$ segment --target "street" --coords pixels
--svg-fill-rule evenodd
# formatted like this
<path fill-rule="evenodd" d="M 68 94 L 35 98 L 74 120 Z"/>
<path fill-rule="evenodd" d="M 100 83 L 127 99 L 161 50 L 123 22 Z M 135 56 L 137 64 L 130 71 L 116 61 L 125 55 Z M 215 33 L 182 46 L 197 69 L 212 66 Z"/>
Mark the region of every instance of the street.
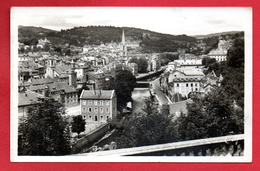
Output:
<path fill-rule="evenodd" d="M 152 81 L 151 81 L 153 92 L 154 90 L 155 96 L 156 96 L 158 100 L 160 105 L 163 105 L 171 103 L 167 98 L 163 92 L 162 91 L 159 84 L 159 79 L 161 78 L 158 78 L 156 79 Z"/>

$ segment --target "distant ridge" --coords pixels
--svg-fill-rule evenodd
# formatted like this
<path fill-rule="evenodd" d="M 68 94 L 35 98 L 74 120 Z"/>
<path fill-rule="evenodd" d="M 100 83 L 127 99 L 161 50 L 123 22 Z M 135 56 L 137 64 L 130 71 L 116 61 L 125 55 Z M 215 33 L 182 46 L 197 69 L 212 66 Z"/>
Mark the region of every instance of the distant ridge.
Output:
<path fill-rule="evenodd" d="M 223 36 L 224 39 L 227 34 L 227 36 L 234 37 L 237 33 L 243 35 L 243 32 L 239 31 L 232 31 L 202 35 L 189 36 L 184 34 L 178 35 L 165 34 L 143 29 L 131 27 L 100 26 L 81 26 L 68 29 L 61 29 L 60 31 L 48 29 L 47 28 L 31 26 L 18 26 L 18 41 L 21 40 L 21 42 L 28 39 L 32 38 L 37 39 L 48 39 L 53 47 L 60 46 L 67 44 L 71 45 L 80 46 L 82 47 L 86 45 L 99 45 L 109 43 L 121 43 L 122 39 L 122 33 L 124 29 L 125 39 L 126 43 L 135 45 L 138 44 L 138 51 L 144 53 L 152 53 L 173 52 L 182 51 L 188 53 L 200 54 L 198 49 L 191 49 L 191 45 L 195 47 L 198 42 L 196 41 L 203 39 L 203 42 L 206 43 L 205 48 L 203 53 L 207 53 L 211 49 L 217 46 L 219 36 Z"/>
<path fill-rule="evenodd" d="M 19 25 L 18 28 L 18 30 L 27 30 L 35 32 L 55 32 L 55 30 L 50 29 L 41 27 L 31 26 L 25 26 Z"/>
<path fill-rule="evenodd" d="M 243 31 L 229 31 L 225 32 L 213 33 L 210 34 L 202 35 L 195 35 L 191 37 L 195 37 L 197 39 L 201 39 L 210 38 L 211 37 L 224 35 L 231 34 L 233 35 L 234 34 L 242 32 Z"/>

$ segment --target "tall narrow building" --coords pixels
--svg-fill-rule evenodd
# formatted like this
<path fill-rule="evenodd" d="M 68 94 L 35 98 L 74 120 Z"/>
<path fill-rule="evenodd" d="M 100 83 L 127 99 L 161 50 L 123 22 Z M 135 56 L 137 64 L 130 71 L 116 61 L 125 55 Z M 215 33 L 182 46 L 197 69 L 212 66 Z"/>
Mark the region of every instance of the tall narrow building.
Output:
<path fill-rule="evenodd" d="M 127 49 L 125 41 L 125 36 L 124 31 L 123 29 L 122 36 L 122 43 L 121 41 L 122 45 L 122 49 L 123 55 L 125 58 L 127 55 Z"/>

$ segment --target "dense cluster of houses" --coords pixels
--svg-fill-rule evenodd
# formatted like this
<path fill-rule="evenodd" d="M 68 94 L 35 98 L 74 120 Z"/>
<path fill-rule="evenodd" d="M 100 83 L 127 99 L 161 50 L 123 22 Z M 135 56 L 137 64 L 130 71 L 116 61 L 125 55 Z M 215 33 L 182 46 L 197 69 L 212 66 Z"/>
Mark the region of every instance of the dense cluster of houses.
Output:
<path fill-rule="evenodd" d="M 116 105 L 116 97 L 114 91 L 108 91 L 111 81 L 123 70 L 130 70 L 135 77 L 138 73 L 138 64 L 127 62 L 132 58 L 145 58 L 148 63 L 147 71 L 156 71 L 161 67 L 159 54 L 141 54 L 136 52 L 139 42 L 133 43 L 126 42 L 123 31 L 122 42 L 118 44 L 112 42 L 108 44 L 102 44 L 98 46 L 91 45 L 87 45 L 80 47 L 65 45 L 64 46 L 69 47 L 71 52 L 78 52 L 71 56 L 59 55 L 54 53 L 45 51 L 22 53 L 18 54 L 18 82 L 19 102 L 18 104 L 20 117 L 25 115 L 28 107 L 35 103 L 40 102 L 46 97 L 51 97 L 68 107 L 89 104 L 81 108 L 82 115 L 86 120 L 101 121 L 114 116 Z M 202 94 L 206 93 L 215 87 L 220 85 L 222 76 L 217 77 L 214 72 L 207 75 L 203 74 L 201 59 L 197 59 L 194 55 L 186 54 L 180 54 L 180 59 L 169 63 L 165 71 L 162 75 L 160 80 L 160 84 L 164 92 L 174 103 L 189 98 L 192 93 Z M 224 51 L 228 48 L 230 43 L 223 40 L 219 42 L 219 46 L 217 51 Z M 50 41 L 46 39 L 38 40 L 39 48 L 43 47 L 46 43 L 50 45 Z M 96 102 L 101 105 L 109 101 L 109 107 L 95 107 Z M 219 61 L 227 60 L 226 57 L 220 57 L 210 56 L 211 52 L 208 56 L 216 58 Z M 82 88 L 89 89 L 84 91 L 81 91 Z M 86 96 L 93 97 L 91 100 Z M 19 44 L 20 49 L 23 44 Z"/>
<path fill-rule="evenodd" d="M 116 96 L 114 91 L 107 90 L 110 86 L 112 80 L 123 70 L 129 70 L 132 74 L 136 76 L 138 72 L 138 64 L 127 62 L 133 57 L 141 58 L 140 57 L 150 58 L 148 55 L 142 54 L 137 54 L 127 53 L 128 47 L 132 45 L 126 44 L 123 37 L 122 39 L 122 43 L 118 44 L 113 43 L 106 45 L 102 44 L 99 46 L 85 46 L 80 49 L 79 47 L 71 46 L 70 48 L 78 51 L 77 55 L 69 56 L 59 55 L 48 52 L 41 51 L 37 52 L 19 53 L 18 58 L 18 83 L 19 101 L 18 99 L 19 116 L 24 116 L 29 108 L 32 104 L 40 102 L 47 97 L 51 97 L 68 107 L 74 106 L 83 105 L 85 100 L 90 101 L 87 96 L 97 99 L 102 99 L 99 103 L 104 105 L 109 103 L 109 106 L 106 106 L 97 110 L 93 106 L 93 111 L 95 115 L 89 115 L 86 111 L 90 112 L 89 107 L 81 107 L 81 111 L 83 118 L 89 121 L 93 119 L 93 121 L 105 121 L 109 118 L 115 117 L 116 111 Z M 49 43 L 50 42 L 46 39 L 38 41 L 43 47 L 45 43 Z M 92 93 L 97 91 L 93 96 L 88 96 Z M 133 44 L 132 50 L 137 47 Z M 95 105 L 95 100 L 93 99 L 93 105 Z M 151 67 L 156 68 L 156 67 L 151 64 Z M 84 91 L 81 89 L 89 89 Z M 88 90 L 92 92 L 88 94 Z M 107 101 L 112 100 L 111 103 Z M 22 44 L 18 47 L 21 48 Z M 100 115 L 104 112 L 104 115 Z"/>
<path fill-rule="evenodd" d="M 192 102 L 191 97 L 195 95 L 200 97 L 210 92 L 214 89 L 221 85 L 221 82 L 223 78 L 221 74 L 217 76 L 214 71 L 207 74 L 203 74 L 204 67 L 201 59 L 185 59 L 183 60 L 175 60 L 174 62 L 170 62 L 164 72 L 161 76 L 160 81 L 160 85 L 163 92 L 165 93 L 172 103 L 169 106 L 169 113 L 176 117 L 180 116 L 181 112 L 183 113 L 187 113 L 186 104 Z"/>
<path fill-rule="evenodd" d="M 220 86 L 220 84 L 222 80 L 223 79 L 221 75 L 218 78 L 214 72 L 214 71 L 206 75 L 203 72 L 203 67 L 201 61 L 203 60 L 199 59 L 195 59 L 189 60 L 175 60 L 174 62 L 170 62 L 164 73 L 162 75 L 160 81 L 161 86 L 166 95 L 170 98 L 171 101 L 176 102 L 181 101 L 190 97 L 191 94 L 204 94 L 208 92 L 218 86 Z"/>

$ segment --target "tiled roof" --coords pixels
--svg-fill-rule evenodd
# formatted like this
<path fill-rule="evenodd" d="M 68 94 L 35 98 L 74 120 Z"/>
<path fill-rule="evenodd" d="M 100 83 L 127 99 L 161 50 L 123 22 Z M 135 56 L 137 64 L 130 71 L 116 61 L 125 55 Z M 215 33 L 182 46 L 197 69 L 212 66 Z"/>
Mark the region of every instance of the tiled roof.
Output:
<path fill-rule="evenodd" d="M 32 81 L 32 85 L 40 85 L 44 84 L 53 83 L 53 81 L 49 78 L 42 78 L 38 79 L 32 79 L 31 83 Z"/>
<path fill-rule="evenodd" d="M 38 86 L 31 85 L 29 88 L 29 90 L 33 91 L 40 90 L 48 88 L 48 86 L 44 85 L 36 85 Z"/>
<path fill-rule="evenodd" d="M 91 100 L 95 99 L 93 100 L 98 99 L 113 99 L 111 98 L 115 95 L 114 90 L 95 90 L 97 91 L 91 90 L 83 90 L 81 94 L 80 99 L 93 99 Z"/>
<path fill-rule="evenodd" d="M 28 105 L 33 104 L 33 103 L 38 101 L 38 98 L 44 98 L 44 96 L 39 94 L 32 91 L 27 91 L 24 93 L 19 93 L 18 96 L 18 106 L 24 106 Z"/>
<path fill-rule="evenodd" d="M 64 89 L 65 90 L 65 94 L 66 93 L 76 92 L 76 90 L 68 85 L 67 83 L 58 83 L 58 87 L 61 89 Z"/>
<path fill-rule="evenodd" d="M 64 90 L 66 94 L 67 93 L 76 92 L 76 90 L 68 85 L 67 83 L 53 83 L 48 85 L 49 89 L 50 92 Z"/>
<path fill-rule="evenodd" d="M 213 56 L 219 55 L 224 56 L 222 55 L 227 55 L 227 53 L 223 51 L 215 50 L 211 50 L 213 51 L 209 51 L 211 52 L 207 55 L 215 55 Z"/>
<path fill-rule="evenodd" d="M 68 78 L 70 76 L 63 74 L 57 77 L 61 78 Z"/>
<path fill-rule="evenodd" d="M 189 75 L 200 76 L 204 76 L 204 73 L 201 71 L 197 70 L 187 71 L 188 70 L 184 71 L 185 75 Z"/>
<path fill-rule="evenodd" d="M 67 65 L 63 65 L 65 66 L 56 66 L 54 70 L 60 75 L 65 72 L 71 70 L 72 67 Z"/>

